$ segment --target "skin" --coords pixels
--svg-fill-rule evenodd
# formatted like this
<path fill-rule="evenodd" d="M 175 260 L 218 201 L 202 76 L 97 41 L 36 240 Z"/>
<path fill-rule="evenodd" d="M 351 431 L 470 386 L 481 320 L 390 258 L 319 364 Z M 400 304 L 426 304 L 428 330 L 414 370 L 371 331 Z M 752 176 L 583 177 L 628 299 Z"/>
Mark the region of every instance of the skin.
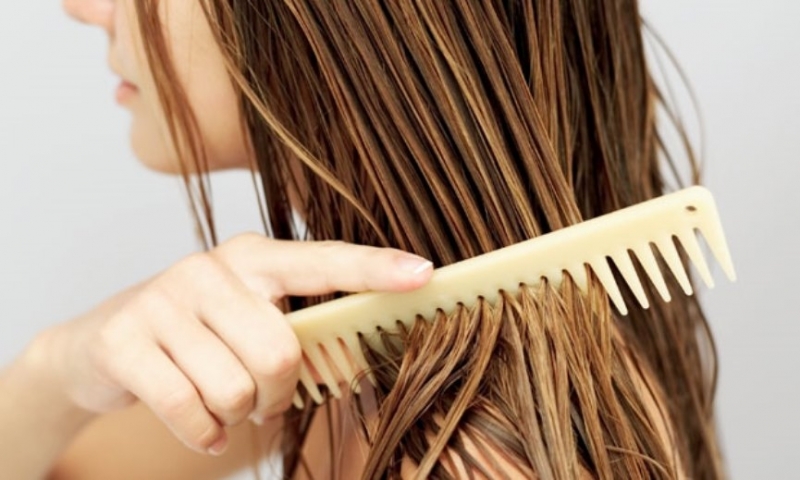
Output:
<path fill-rule="evenodd" d="M 242 234 L 210 251 L 193 254 L 82 315 L 41 332 L 19 358 L 0 372 L 0 478 L 28 479 L 49 478 L 214 478 L 251 463 L 254 437 L 279 432 L 279 415 L 290 407 L 302 357 L 299 343 L 277 305 L 285 295 L 316 295 L 339 291 L 406 291 L 427 283 L 432 269 L 429 261 L 400 251 L 328 242 L 291 242 L 270 240 L 258 234 Z M 246 167 L 246 141 L 240 133 L 237 103 L 222 61 L 195 0 L 160 0 L 160 6 L 177 72 L 198 115 L 212 170 Z M 132 114 L 131 141 L 133 149 L 146 167 L 177 174 L 180 165 L 168 137 L 136 28 L 132 0 L 64 0 L 67 13 L 82 22 L 102 28 L 110 38 L 109 63 L 126 83 L 116 98 Z"/>
<path fill-rule="evenodd" d="M 157 2 L 173 60 L 173 65 L 198 120 L 201 134 L 209 155 L 209 169 L 248 168 L 247 143 L 239 126 L 240 115 L 237 98 L 224 66 L 221 54 L 215 43 L 198 0 L 169 0 Z M 131 87 L 123 98 L 117 97 L 117 101 L 131 112 L 131 146 L 140 161 L 149 168 L 168 173 L 179 173 L 179 163 L 167 131 L 164 116 L 158 100 L 154 80 L 148 67 L 136 20 L 133 0 L 64 0 L 64 7 L 67 13 L 79 21 L 103 29 L 109 38 L 108 62 L 112 71 Z"/>

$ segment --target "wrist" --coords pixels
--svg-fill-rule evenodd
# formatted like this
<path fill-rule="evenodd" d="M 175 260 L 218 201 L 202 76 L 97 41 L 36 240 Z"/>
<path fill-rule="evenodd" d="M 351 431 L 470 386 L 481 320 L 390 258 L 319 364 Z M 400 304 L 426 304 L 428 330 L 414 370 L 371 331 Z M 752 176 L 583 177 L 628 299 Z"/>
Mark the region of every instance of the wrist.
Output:
<path fill-rule="evenodd" d="M 53 327 L 42 332 L 30 343 L 23 353 L 20 359 L 20 372 L 33 387 L 27 390 L 37 393 L 30 400 L 36 404 L 39 400 L 47 403 L 47 409 L 41 413 L 49 416 L 48 420 L 52 422 L 60 429 L 78 430 L 97 415 L 83 408 L 76 403 L 70 394 L 63 370 L 70 360 L 59 335 L 62 327 Z"/>
<path fill-rule="evenodd" d="M 0 373 L 0 423 L 3 433 L 0 437 L 0 477 L 20 479 L 44 478 L 56 459 L 77 434 L 95 416 L 80 408 L 70 399 L 58 378 L 57 370 L 50 360 L 48 334 L 42 334 L 35 339 L 16 360 Z"/>

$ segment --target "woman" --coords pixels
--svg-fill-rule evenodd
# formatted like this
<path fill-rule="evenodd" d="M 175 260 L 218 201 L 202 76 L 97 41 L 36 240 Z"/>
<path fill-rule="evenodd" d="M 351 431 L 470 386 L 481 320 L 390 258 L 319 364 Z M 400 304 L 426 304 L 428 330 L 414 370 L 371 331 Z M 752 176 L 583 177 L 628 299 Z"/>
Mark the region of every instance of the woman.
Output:
<path fill-rule="evenodd" d="M 681 298 L 623 318 L 614 314 L 596 284 L 585 299 L 568 278 L 559 289 L 532 286 L 504 294 L 497 306 L 480 302 L 417 323 L 410 331 L 383 338 L 399 347 L 386 359 L 364 345 L 379 381 L 372 406 L 369 395 L 332 405 L 358 405 L 364 417 L 358 421 L 334 408 L 289 411 L 302 354 L 281 313 L 341 291 L 413 289 L 427 282 L 434 264 L 444 265 L 658 195 L 663 187 L 657 166 L 656 94 L 645 67 L 638 12 L 634 1 L 425 2 L 421 1 L 363 2 L 327 1 L 66 0 L 66 10 L 80 20 L 102 27 L 110 35 L 110 66 L 122 79 L 116 99 L 133 113 L 132 146 L 148 167 L 183 175 L 198 207 L 199 226 L 210 247 L 108 301 L 90 313 L 42 333 L 0 379 L 0 419 L 4 426 L 0 477 L 21 478 L 217 478 L 261 459 L 262 442 L 282 438 L 285 472 L 297 478 L 480 475 L 486 477 L 719 478 L 722 474 L 712 416 L 713 380 L 704 321 L 695 300 Z M 311 238 L 322 242 L 275 241 L 249 233 L 217 247 L 201 174 L 228 168 L 251 168 L 263 183 L 268 234 L 278 239 Z M 302 215 L 307 233 L 298 232 L 293 213 Z M 167 432 L 187 446 L 207 456 L 189 455 Z"/>

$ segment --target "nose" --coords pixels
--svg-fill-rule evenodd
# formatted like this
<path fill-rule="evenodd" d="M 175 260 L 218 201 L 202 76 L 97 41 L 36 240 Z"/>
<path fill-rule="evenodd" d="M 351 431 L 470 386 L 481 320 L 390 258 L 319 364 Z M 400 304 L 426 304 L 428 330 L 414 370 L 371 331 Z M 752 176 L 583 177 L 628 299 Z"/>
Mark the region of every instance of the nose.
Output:
<path fill-rule="evenodd" d="M 113 25 L 114 0 L 63 0 L 63 7 L 67 14 L 79 21 L 85 23 L 98 26 L 110 31 Z"/>

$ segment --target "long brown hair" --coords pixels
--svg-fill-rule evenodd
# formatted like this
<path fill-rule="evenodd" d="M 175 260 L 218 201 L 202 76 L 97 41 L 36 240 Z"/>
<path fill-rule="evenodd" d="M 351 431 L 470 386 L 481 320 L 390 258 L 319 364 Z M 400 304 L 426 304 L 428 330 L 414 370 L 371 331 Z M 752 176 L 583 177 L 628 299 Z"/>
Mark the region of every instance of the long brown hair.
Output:
<path fill-rule="evenodd" d="M 660 195 L 665 190 L 658 160 L 666 157 L 655 118 L 661 100 L 647 67 L 640 16 L 636 0 L 391 0 L 386 2 L 331 0 L 205 0 L 203 4 L 241 98 L 244 121 L 263 188 L 268 233 L 279 238 L 298 238 L 289 193 L 297 191 L 309 238 L 396 247 L 426 256 L 440 267 Z M 663 304 L 650 287 L 651 309 L 638 309 L 627 291 L 631 312 L 624 318 L 611 309 L 597 281 L 584 296 L 567 277 L 561 286 L 525 285 L 491 305 L 482 300 L 431 319 L 419 319 L 411 330 L 370 336 L 396 347 L 390 356 L 379 355 L 365 338 L 364 349 L 378 377 L 379 422 L 364 427 L 370 450 L 364 478 L 397 477 L 404 461 L 414 463 L 417 477 L 446 478 L 464 470 L 496 478 L 503 459 L 523 473 L 544 478 L 575 478 L 585 473 L 597 478 L 719 478 L 724 475 L 712 416 L 716 369 L 713 343 L 697 299 L 683 296 L 672 280 L 673 302 Z M 171 70 L 153 1 L 139 0 L 140 22 L 163 102 L 186 162 L 197 162 L 202 149 L 189 108 Z M 286 473 L 300 468 L 299 450 L 311 411 L 289 413 L 284 440 Z M 294 308 L 322 299 L 291 299 Z"/>

